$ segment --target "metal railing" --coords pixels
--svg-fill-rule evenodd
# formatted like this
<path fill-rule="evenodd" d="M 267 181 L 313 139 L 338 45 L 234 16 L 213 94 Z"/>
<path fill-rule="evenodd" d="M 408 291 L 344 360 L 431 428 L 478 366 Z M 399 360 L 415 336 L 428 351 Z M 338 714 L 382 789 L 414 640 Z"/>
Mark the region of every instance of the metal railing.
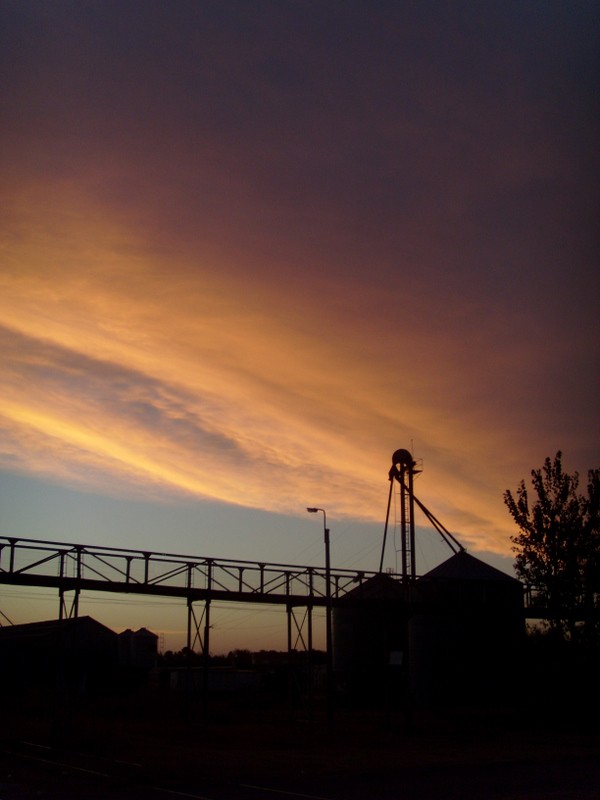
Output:
<path fill-rule="evenodd" d="M 204 598 L 224 598 L 250 602 L 269 602 L 273 603 L 310 602 L 315 605 L 325 605 L 327 596 L 325 567 L 307 566 L 204 557 L 120 548 L 0 536 L 0 582 L 5 584 L 49 586 L 61 589 L 90 589 L 103 591 Z M 338 598 L 377 573 L 373 572 L 331 569 L 331 598 Z"/>

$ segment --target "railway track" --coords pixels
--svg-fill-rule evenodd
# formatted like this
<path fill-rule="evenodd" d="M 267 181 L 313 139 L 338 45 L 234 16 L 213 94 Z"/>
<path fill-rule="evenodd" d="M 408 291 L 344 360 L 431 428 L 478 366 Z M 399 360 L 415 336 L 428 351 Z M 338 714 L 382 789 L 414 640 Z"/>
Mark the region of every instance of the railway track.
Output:
<path fill-rule="evenodd" d="M 472 737 L 427 737 L 423 740 L 402 737 L 382 754 L 362 745 L 327 748 L 322 741 L 319 748 L 320 760 L 310 759 L 310 751 L 298 746 L 262 747 L 259 737 L 252 737 L 245 759 L 233 736 L 229 745 L 223 739 L 216 748 L 207 740 L 174 739 L 167 734 L 162 740 L 133 741 L 125 734 L 120 749 L 102 756 L 100 746 L 80 747 L 73 738 L 69 747 L 52 747 L 33 740 L 33 736 L 9 739 L 4 728 L 4 740 L 0 739 L 0 800 L 362 800 L 366 797 L 387 800 L 416 797 L 420 800 L 557 800 L 600 800 L 600 742 L 597 734 L 553 731 L 503 735 L 498 731 L 482 736 L 480 742 Z"/>
<path fill-rule="evenodd" d="M 101 800 L 152 800 L 186 798 L 190 800 L 307 800 L 334 800 L 326 796 L 299 792 L 290 787 L 281 787 L 229 781 L 225 776 L 221 782 L 198 775 L 190 776 L 189 771 L 179 777 L 164 774 L 160 764 L 145 764 L 106 757 L 93 753 L 53 747 L 29 741 L 7 740 L 0 743 L 0 800 Z"/>

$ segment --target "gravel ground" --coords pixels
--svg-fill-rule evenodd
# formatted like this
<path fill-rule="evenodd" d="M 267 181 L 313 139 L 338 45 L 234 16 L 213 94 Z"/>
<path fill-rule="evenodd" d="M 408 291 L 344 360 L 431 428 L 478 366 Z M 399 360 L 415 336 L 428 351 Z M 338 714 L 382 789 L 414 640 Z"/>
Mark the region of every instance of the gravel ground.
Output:
<path fill-rule="evenodd" d="M 363 712 L 338 712 L 331 730 L 322 719 L 302 720 L 263 714 L 261 719 L 222 714 L 206 723 L 191 724 L 147 706 L 135 709 L 109 708 L 73 712 L 58 719 L 15 709 L 4 717 L 0 763 L 0 800 L 130 800 L 186 797 L 207 800 L 283 800 L 290 797 L 325 800 L 445 800 L 600 800 L 600 733 L 571 719 L 568 724 L 521 724 L 517 716 L 460 714 L 416 717 L 409 732 L 402 717 Z"/>

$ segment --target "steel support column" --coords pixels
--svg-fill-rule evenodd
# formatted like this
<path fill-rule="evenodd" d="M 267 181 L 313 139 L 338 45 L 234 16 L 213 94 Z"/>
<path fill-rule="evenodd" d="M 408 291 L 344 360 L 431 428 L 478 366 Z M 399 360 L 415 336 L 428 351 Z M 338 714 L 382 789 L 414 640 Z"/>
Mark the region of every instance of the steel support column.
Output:
<path fill-rule="evenodd" d="M 69 607 L 65 598 L 65 595 L 68 590 L 61 588 L 59 590 L 59 620 L 77 618 L 79 609 L 79 600 L 80 590 L 77 588 L 73 590 L 74 594 Z"/>
<path fill-rule="evenodd" d="M 210 599 L 206 599 L 199 620 L 196 615 L 192 600 L 188 599 L 187 606 L 188 610 L 187 621 L 187 691 L 191 692 L 193 687 L 192 674 L 192 661 L 196 644 L 198 644 L 199 652 L 202 657 L 202 696 L 204 713 L 207 711 L 208 701 L 208 681 L 210 661 L 209 641 L 210 623 Z"/>
<path fill-rule="evenodd" d="M 304 652 L 306 656 L 303 662 L 306 668 L 306 694 L 309 714 L 311 710 L 312 700 L 313 676 L 312 672 L 313 664 L 313 639 L 312 604 L 301 608 L 301 615 L 292 605 L 286 606 L 287 616 L 288 669 L 288 700 L 290 708 L 290 714 L 294 704 L 295 689 L 302 700 L 303 694 L 302 680 L 298 670 L 299 662 L 298 652 Z"/>

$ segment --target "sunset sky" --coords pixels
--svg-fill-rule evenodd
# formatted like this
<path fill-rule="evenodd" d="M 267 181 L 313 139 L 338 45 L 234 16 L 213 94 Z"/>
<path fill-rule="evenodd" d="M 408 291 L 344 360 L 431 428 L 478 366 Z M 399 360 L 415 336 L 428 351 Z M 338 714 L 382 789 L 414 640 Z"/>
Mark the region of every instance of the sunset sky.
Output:
<path fill-rule="evenodd" d="M 415 493 L 473 554 L 510 572 L 512 524 L 501 495 L 560 448 L 569 471 L 600 467 L 598 412 L 598 5 L 587 0 L 531 2 L 340 0 L 101 0 L 6 0 L 0 5 L 2 254 L 0 272 L 0 535 L 293 563 L 322 564 L 322 531 L 306 505 L 327 508 L 334 566 L 378 569 L 392 452 L 406 447 L 423 463 Z M 0 589 L 0 610 L 17 622 L 55 615 L 55 601 Z M 417 572 L 425 571 L 450 554 L 420 519 Z M 131 612 L 115 605 L 97 616 L 107 625 L 136 626 Z M 139 624 L 171 630 L 154 609 L 142 608 Z M 385 566 L 396 567 L 393 542 Z"/>

